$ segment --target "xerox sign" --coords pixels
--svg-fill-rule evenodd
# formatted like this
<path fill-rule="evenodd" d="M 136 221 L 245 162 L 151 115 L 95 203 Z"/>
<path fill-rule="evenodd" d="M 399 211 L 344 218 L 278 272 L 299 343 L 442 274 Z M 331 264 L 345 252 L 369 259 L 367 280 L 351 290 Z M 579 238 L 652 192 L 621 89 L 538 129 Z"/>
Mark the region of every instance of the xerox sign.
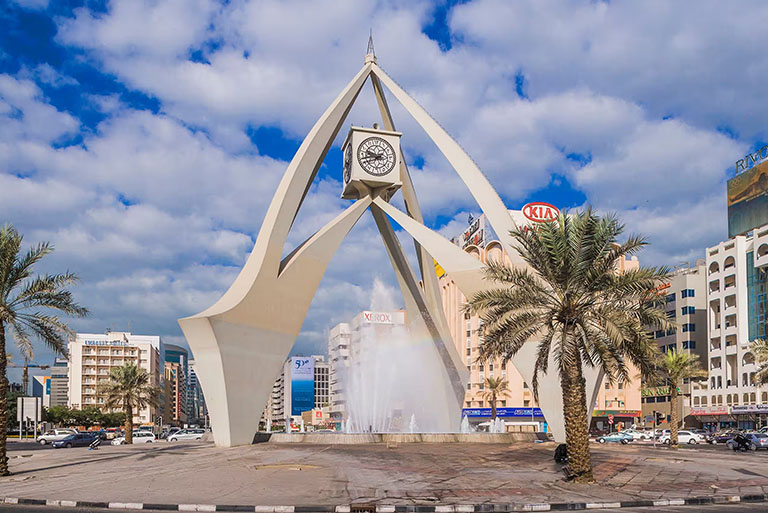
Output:
<path fill-rule="evenodd" d="M 524 205 L 522 209 L 523 215 L 528 219 L 534 222 L 545 222 L 555 220 L 559 215 L 559 210 L 554 206 L 550 204 L 542 202 L 535 202 Z"/>

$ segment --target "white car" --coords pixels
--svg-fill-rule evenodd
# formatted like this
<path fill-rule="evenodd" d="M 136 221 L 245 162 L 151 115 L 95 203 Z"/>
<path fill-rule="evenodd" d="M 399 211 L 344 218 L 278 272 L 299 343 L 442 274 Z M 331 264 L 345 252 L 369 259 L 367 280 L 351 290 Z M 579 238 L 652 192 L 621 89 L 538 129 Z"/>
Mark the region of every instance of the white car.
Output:
<path fill-rule="evenodd" d="M 690 431 L 680 430 L 682 431 L 678 431 L 678 444 L 693 444 L 702 443 L 704 440 L 698 435 Z M 670 434 L 664 434 L 659 438 L 659 442 L 666 444 L 670 444 Z"/>
<path fill-rule="evenodd" d="M 650 431 L 646 432 L 647 431 L 641 431 L 633 429 L 626 429 L 621 432 L 628 434 L 632 436 L 633 440 L 644 440 L 651 439 L 652 435 Z"/>
<path fill-rule="evenodd" d="M 37 437 L 36 441 L 42 445 L 46 445 L 55 441 L 61 440 L 66 437 L 73 434 L 77 434 L 79 432 L 75 429 L 71 428 L 63 428 L 59 429 L 53 429 Z"/>
<path fill-rule="evenodd" d="M 132 444 L 146 443 L 152 443 L 156 441 L 155 435 L 151 432 L 142 430 L 143 431 L 135 431 L 134 430 Z M 125 444 L 125 438 L 123 435 L 112 440 L 111 445 L 121 445 Z"/>
<path fill-rule="evenodd" d="M 181 440 L 201 440 L 205 430 L 196 428 L 192 428 L 188 429 L 183 429 L 174 433 L 168 437 L 168 442 L 175 442 Z"/>

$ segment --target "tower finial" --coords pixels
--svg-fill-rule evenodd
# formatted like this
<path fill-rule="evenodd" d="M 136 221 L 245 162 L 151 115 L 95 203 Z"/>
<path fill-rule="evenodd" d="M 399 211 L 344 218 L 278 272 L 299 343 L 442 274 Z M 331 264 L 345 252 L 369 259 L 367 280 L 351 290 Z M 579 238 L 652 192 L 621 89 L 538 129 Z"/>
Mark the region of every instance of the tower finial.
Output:
<path fill-rule="evenodd" d="M 365 63 L 372 62 L 376 63 L 376 58 L 372 34 L 372 29 L 371 27 L 369 34 L 366 56 L 365 57 Z"/>

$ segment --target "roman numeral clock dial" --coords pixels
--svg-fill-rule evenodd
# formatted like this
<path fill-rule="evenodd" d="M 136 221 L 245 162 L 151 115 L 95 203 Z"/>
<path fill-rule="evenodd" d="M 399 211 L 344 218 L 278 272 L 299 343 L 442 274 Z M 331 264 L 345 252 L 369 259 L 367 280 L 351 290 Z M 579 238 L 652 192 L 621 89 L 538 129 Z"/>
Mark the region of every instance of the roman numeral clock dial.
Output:
<path fill-rule="evenodd" d="M 374 176 L 382 176 L 387 174 L 393 170 L 396 160 L 394 148 L 385 140 L 379 137 L 370 137 L 362 141 L 358 147 L 357 154 L 357 160 L 362 169 L 367 173 Z"/>

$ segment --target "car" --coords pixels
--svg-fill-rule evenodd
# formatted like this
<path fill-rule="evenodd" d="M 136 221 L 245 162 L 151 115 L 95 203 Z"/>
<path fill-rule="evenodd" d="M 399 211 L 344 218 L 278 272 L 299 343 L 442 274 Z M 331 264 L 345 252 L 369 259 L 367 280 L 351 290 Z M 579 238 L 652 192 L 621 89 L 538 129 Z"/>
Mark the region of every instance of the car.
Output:
<path fill-rule="evenodd" d="M 684 430 L 680 430 L 678 433 L 678 444 L 695 444 L 700 443 L 704 441 L 700 436 L 690 431 Z M 659 438 L 659 442 L 666 444 L 670 444 L 671 440 L 671 434 L 664 434 Z"/>
<path fill-rule="evenodd" d="M 58 429 L 53 429 L 37 437 L 36 441 L 42 445 L 46 445 L 55 441 L 62 440 L 70 435 L 78 433 L 77 429 L 69 428 L 56 428 Z"/>
<path fill-rule="evenodd" d="M 182 440 L 201 440 L 205 430 L 200 428 L 195 428 L 193 429 L 183 429 L 172 434 L 168 436 L 168 442 L 174 442 Z"/>
<path fill-rule="evenodd" d="M 632 436 L 633 440 L 646 440 L 651 438 L 651 433 L 649 432 L 641 431 L 633 429 L 626 429 L 621 432 Z"/>
<path fill-rule="evenodd" d="M 709 443 L 714 443 L 714 438 L 712 434 L 708 431 L 704 429 L 693 429 L 689 431 L 691 431 L 699 436 L 704 442 Z"/>
<path fill-rule="evenodd" d="M 623 444 L 627 444 L 633 441 L 634 439 L 632 435 L 623 431 L 621 432 L 615 432 L 602 435 L 597 438 L 597 443 L 615 442 Z"/>
<path fill-rule="evenodd" d="M 768 450 L 768 434 L 762 433 L 747 433 L 743 435 L 749 440 L 750 444 L 750 449 L 754 451 L 758 449 L 764 449 Z M 734 444 L 735 444 L 734 440 L 730 440 L 725 444 L 729 449 L 733 449 Z"/>
<path fill-rule="evenodd" d="M 133 438 L 132 441 L 133 444 L 145 443 L 152 443 L 156 441 L 156 437 L 152 432 L 144 430 L 139 431 L 134 431 L 132 435 Z M 122 445 L 126 443 L 125 436 L 119 436 L 112 440 L 111 445 Z"/>
<path fill-rule="evenodd" d="M 106 438 L 107 440 L 111 440 L 122 435 L 121 429 L 119 428 L 107 428 L 106 431 Z"/>
<path fill-rule="evenodd" d="M 67 448 L 88 446 L 97 438 L 91 434 L 86 432 L 87 433 L 81 433 L 71 434 L 66 437 L 59 440 L 56 440 L 51 443 L 52 447 L 57 448 Z"/>
<path fill-rule="evenodd" d="M 733 439 L 739 433 L 735 431 L 727 431 L 725 432 L 719 432 L 714 435 L 714 441 L 717 443 L 726 443 Z"/>

